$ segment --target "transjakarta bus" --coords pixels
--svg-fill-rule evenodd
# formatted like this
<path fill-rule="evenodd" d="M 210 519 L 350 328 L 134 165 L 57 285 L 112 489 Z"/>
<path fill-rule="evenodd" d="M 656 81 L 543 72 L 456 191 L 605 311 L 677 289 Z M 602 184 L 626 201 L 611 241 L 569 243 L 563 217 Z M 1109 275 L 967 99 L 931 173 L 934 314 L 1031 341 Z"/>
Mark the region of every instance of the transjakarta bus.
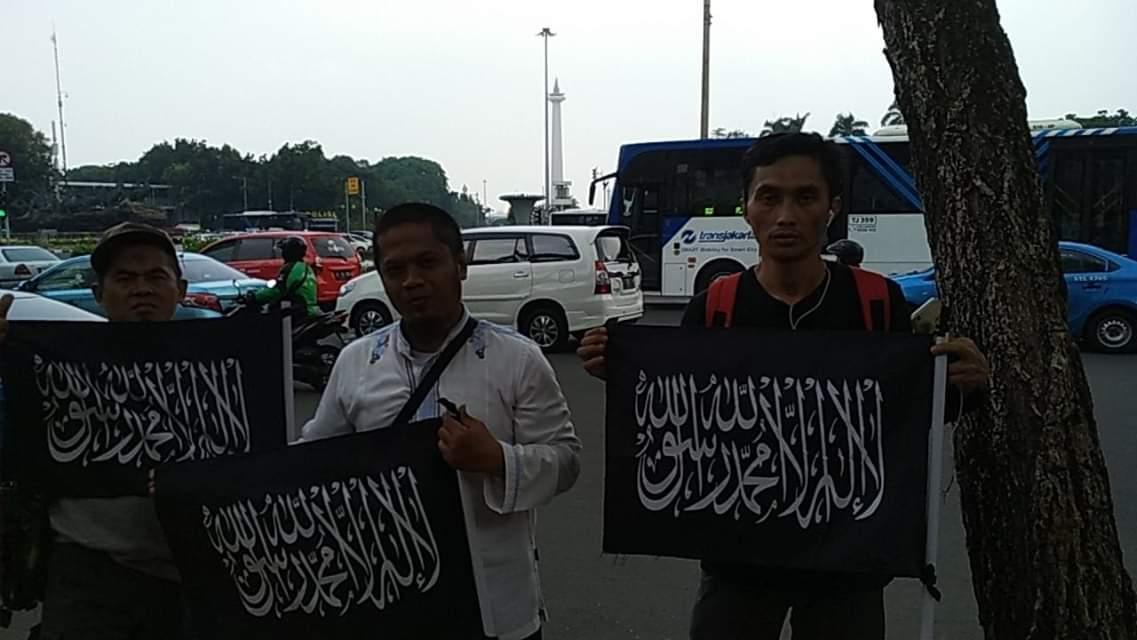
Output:
<path fill-rule="evenodd" d="M 684 299 L 702 291 L 718 275 L 740 271 L 758 262 L 757 244 L 742 214 L 741 156 L 754 140 L 744 138 L 642 143 L 621 146 L 616 173 L 594 180 L 616 179 L 608 214 L 608 224 L 627 226 L 641 266 L 643 291 L 651 297 Z M 1137 256 L 1137 127 L 1081 129 L 1075 121 L 1032 121 L 1035 152 L 1059 239 L 1090 243 L 1121 254 Z M 888 127 L 871 136 L 836 137 L 844 156 L 843 210 L 829 228 L 830 241 L 848 237 L 865 247 L 865 267 L 888 275 L 925 268 L 931 264 L 920 198 L 911 171 L 906 128 Z"/>
<path fill-rule="evenodd" d="M 553 226 L 599 226 L 607 223 L 608 216 L 608 212 L 602 209 L 568 209 L 564 210 L 550 212 L 549 224 Z"/>

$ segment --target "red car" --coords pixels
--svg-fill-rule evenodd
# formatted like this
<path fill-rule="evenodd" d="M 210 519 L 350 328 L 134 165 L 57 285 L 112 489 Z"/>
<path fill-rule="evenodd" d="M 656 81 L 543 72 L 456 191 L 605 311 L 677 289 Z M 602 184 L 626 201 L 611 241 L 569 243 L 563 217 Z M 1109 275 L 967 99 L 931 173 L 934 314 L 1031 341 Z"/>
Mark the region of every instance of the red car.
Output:
<path fill-rule="evenodd" d="M 272 231 L 233 235 L 213 243 L 204 248 L 201 253 L 231 266 L 251 277 L 269 280 L 277 278 L 284 261 L 276 244 L 285 238 L 295 236 L 305 239 L 310 247 L 305 259 L 314 269 L 317 280 L 317 301 L 322 305 L 334 305 L 341 285 L 361 273 L 361 261 L 349 241 L 339 234 L 326 232 Z"/>

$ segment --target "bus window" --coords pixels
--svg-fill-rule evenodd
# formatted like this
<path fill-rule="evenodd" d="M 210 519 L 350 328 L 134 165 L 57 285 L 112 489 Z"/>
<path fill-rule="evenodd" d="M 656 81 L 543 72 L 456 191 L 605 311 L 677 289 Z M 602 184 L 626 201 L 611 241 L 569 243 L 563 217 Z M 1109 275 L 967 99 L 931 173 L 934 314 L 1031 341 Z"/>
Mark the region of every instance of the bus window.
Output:
<path fill-rule="evenodd" d="M 603 212 L 585 212 L 567 211 L 565 212 L 552 212 L 550 218 L 550 225 L 555 226 L 597 226 L 605 224 L 608 216 Z"/>
<path fill-rule="evenodd" d="M 1055 164 L 1052 194 L 1052 215 L 1057 227 L 1059 239 L 1082 240 L 1081 229 L 1081 198 L 1084 169 L 1084 160 L 1081 153 L 1055 153 Z"/>
<path fill-rule="evenodd" d="M 1092 150 L 1083 148 L 1056 151 L 1052 206 L 1052 213 L 1061 239 L 1081 241 L 1124 254 L 1127 249 L 1126 229 L 1128 212 L 1124 204 L 1124 191 L 1126 183 L 1126 150 Z"/>
<path fill-rule="evenodd" d="M 693 172 L 691 183 L 691 196 L 689 206 L 692 215 L 707 216 L 735 216 L 740 215 L 742 208 L 739 172 L 738 168 L 728 169 L 721 168 L 707 169 L 702 168 Z"/>
<path fill-rule="evenodd" d="M 892 183 L 904 180 L 905 176 L 896 176 L 882 177 L 875 167 L 855 152 L 849 152 L 847 156 L 849 165 L 848 173 L 849 179 L 849 203 L 848 214 L 918 214 L 922 212 L 897 192 L 896 186 Z M 912 175 L 908 166 L 908 144 L 890 143 L 881 145 L 877 148 L 886 152 L 905 173 Z"/>

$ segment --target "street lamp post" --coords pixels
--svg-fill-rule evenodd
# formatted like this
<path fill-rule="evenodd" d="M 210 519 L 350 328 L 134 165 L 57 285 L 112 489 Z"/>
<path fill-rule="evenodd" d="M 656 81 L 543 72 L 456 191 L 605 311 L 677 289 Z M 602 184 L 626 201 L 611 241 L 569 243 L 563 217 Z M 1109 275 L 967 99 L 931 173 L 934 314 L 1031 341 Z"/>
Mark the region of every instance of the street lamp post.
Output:
<path fill-rule="evenodd" d="M 556 35 L 546 26 L 537 36 L 544 38 L 544 87 L 543 100 L 544 122 L 544 169 L 545 173 L 544 198 L 544 205 L 546 213 L 550 211 L 551 184 L 549 138 L 549 113 L 548 104 L 549 90 L 548 79 L 549 75 L 548 68 L 548 39 Z"/>
<path fill-rule="evenodd" d="M 706 139 L 709 134 L 709 70 L 711 14 L 711 0 L 704 0 L 703 25 L 702 79 L 701 98 L 700 137 Z"/>
<path fill-rule="evenodd" d="M 248 189 L 247 187 L 248 177 L 234 176 L 233 179 L 241 182 L 242 187 L 243 205 L 243 211 L 248 211 Z"/>

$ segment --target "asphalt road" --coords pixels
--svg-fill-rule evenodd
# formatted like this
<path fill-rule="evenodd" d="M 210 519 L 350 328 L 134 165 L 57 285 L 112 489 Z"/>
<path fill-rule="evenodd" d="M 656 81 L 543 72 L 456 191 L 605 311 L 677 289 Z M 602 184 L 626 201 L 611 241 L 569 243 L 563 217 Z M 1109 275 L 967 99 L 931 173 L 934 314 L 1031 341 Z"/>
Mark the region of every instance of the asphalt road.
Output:
<path fill-rule="evenodd" d="M 539 513 L 539 535 L 545 596 L 551 616 L 544 633 L 548 640 L 685 639 L 689 613 L 698 581 L 698 568 L 695 562 L 662 558 L 616 557 L 601 555 L 601 510 L 603 474 L 603 385 L 587 376 L 572 354 L 558 354 L 550 357 L 573 413 L 577 429 L 585 445 L 582 473 L 576 487 Z M 1137 357 L 1110 357 L 1086 353 L 1084 359 L 1093 392 L 1101 442 L 1110 468 L 1115 508 L 1126 565 L 1131 576 L 1137 574 L 1137 477 L 1132 472 L 1137 450 Z M 956 640 L 981 639 L 966 556 L 957 487 L 953 484 L 944 502 L 938 572 L 944 598 L 937 612 L 937 638 Z M 922 589 L 916 581 L 896 580 L 886 589 L 888 639 L 912 639 L 917 637 Z M 312 415 L 319 397 L 313 392 L 297 390 L 296 419 L 301 422 Z M 30 615 L 19 615 L 13 630 L 0 631 L 0 640 L 23 640 Z M 651 310 L 645 322 L 674 325 L 680 316 L 677 310 Z M 945 470 L 945 487 L 952 483 L 950 457 Z"/>

